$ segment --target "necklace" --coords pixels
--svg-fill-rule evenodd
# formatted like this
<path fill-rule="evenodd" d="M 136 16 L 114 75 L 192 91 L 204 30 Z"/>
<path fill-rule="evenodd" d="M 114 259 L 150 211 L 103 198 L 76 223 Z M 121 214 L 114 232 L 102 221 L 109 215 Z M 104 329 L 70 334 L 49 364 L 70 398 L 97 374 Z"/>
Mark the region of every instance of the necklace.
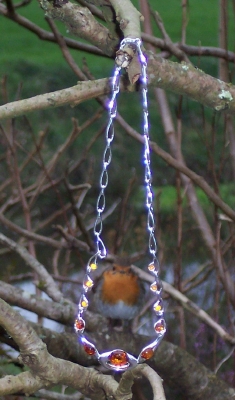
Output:
<path fill-rule="evenodd" d="M 96 245 L 97 251 L 88 261 L 85 274 L 82 293 L 78 305 L 78 312 L 74 324 L 74 328 L 85 351 L 88 355 L 96 357 L 103 366 L 109 369 L 117 371 L 124 371 L 137 365 L 151 358 L 163 337 L 166 331 L 163 303 L 161 295 L 162 287 L 159 277 L 159 265 L 157 257 L 157 245 L 154 233 L 155 225 L 153 206 L 152 177 L 150 162 L 150 155 L 147 86 L 147 62 L 141 48 L 142 44 L 140 39 L 124 38 L 120 45 L 119 55 L 117 56 L 112 80 L 112 92 L 111 97 L 108 103 L 108 109 L 109 117 L 106 129 L 106 144 L 102 161 L 102 171 L 100 177 L 100 190 L 97 201 L 96 209 L 97 215 L 94 227 L 94 233 L 96 240 Z M 100 353 L 94 344 L 89 341 L 84 335 L 85 323 L 83 316 L 89 305 L 87 294 L 94 284 L 92 277 L 93 272 L 98 268 L 98 260 L 104 259 L 107 254 L 106 248 L 101 236 L 103 228 L 102 215 L 105 209 L 105 190 L 108 184 L 108 168 L 112 159 L 111 144 L 114 138 L 114 122 L 117 112 L 117 97 L 120 87 L 120 77 L 121 69 L 129 66 L 132 57 L 124 50 L 129 46 L 135 54 L 137 54 L 141 69 L 141 82 L 143 125 L 143 132 L 144 152 L 143 156 L 145 189 L 146 189 L 145 204 L 147 211 L 148 249 L 151 261 L 148 265 L 148 269 L 154 277 L 154 282 L 150 285 L 150 289 L 157 298 L 153 306 L 155 317 L 154 329 L 157 336 L 152 342 L 142 349 L 138 357 L 132 355 L 121 349 L 116 349 Z"/>

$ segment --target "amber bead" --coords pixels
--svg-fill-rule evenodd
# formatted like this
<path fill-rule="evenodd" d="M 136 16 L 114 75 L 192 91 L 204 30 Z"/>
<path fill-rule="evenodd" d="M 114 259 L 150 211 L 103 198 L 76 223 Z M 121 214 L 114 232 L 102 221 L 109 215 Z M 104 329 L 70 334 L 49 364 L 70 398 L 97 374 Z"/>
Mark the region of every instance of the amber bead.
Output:
<path fill-rule="evenodd" d="M 88 289 L 92 287 L 94 283 L 93 282 L 89 277 L 84 283 L 84 286 Z"/>
<path fill-rule="evenodd" d="M 154 352 L 155 351 L 151 348 L 146 348 L 148 349 L 143 350 L 140 355 L 141 357 L 147 360 L 151 358 L 153 356 Z"/>
<path fill-rule="evenodd" d="M 109 363 L 113 366 L 120 367 L 124 366 L 128 364 L 129 364 L 129 359 L 127 353 L 122 350 L 116 350 L 112 352 L 108 358 Z"/>
<path fill-rule="evenodd" d="M 163 314 L 163 304 L 162 300 L 158 300 L 154 305 L 153 307 L 154 311 L 160 315 Z"/>
<path fill-rule="evenodd" d="M 80 303 L 83 308 L 87 308 L 88 306 L 88 302 L 87 298 L 83 295 L 80 301 Z"/>
<path fill-rule="evenodd" d="M 154 282 L 150 285 L 150 290 L 156 293 L 160 293 L 162 289 L 162 286 L 159 280 L 158 280 Z"/>
<path fill-rule="evenodd" d="M 148 269 L 148 270 L 152 272 L 153 271 L 155 271 L 155 267 L 154 264 L 149 264 Z"/>
<path fill-rule="evenodd" d="M 85 352 L 89 355 L 94 355 L 96 352 L 96 350 L 93 346 L 86 344 L 83 345 Z"/>
<path fill-rule="evenodd" d="M 152 283 L 150 287 L 151 291 L 156 292 L 158 289 L 157 283 L 155 282 L 153 283 Z"/>
<path fill-rule="evenodd" d="M 157 321 L 154 327 L 155 331 L 158 333 L 164 332 L 166 327 L 165 324 L 165 323 L 164 319 L 160 319 L 162 320 Z"/>
<path fill-rule="evenodd" d="M 79 331 L 83 330 L 85 327 L 85 323 L 83 319 L 81 317 L 80 319 L 76 319 L 74 325 L 75 329 Z"/>
<path fill-rule="evenodd" d="M 97 264 L 95 263 L 91 263 L 90 266 L 91 271 L 92 270 L 96 270 L 97 268 Z"/>

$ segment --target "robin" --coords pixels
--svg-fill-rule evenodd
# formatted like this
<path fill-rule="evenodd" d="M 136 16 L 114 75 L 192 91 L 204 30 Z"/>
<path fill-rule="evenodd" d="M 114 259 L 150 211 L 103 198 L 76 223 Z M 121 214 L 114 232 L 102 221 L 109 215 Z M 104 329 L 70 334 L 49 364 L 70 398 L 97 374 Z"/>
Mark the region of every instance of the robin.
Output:
<path fill-rule="evenodd" d="M 142 282 L 138 276 L 126 262 L 122 260 L 117 260 L 120 262 L 115 262 L 112 267 L 107 268 L 98 279 L 95 285 L 94 290 L 95 294 L 94 295 L 95 305 L 98 312 L 108 318 L 115 320 L 131 320 L 136 316 L 142 307 L 145 295 L 145 290 Z"/>

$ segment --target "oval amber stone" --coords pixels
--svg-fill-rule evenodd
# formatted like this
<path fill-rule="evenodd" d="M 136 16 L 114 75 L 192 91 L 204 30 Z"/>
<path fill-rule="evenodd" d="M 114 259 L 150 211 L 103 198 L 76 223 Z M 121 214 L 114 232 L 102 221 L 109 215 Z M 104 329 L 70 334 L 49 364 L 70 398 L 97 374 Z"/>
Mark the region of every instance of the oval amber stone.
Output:
<path fill-rule="evenodd" d="M 83 345 L 85 352 L 89 355 L 94 355 L 96 353 L 96 349 L 90 345 L 86 344 Z"/>
<path fill-rule="evenodd" d="M 81 318 L 77 319 L 76 319 L 74 324 L 75 330 L 78 330 L 79 331 L 84 329 L 85 327 L 85 321 Z"/>
<path fill-rule="evenodd" d="M 127 353 L 122 350 L 115 350 L 109 355 L 108 359 L 109 363 L 113 366 L 124 366 L 128 364 L 129 364 L 129 359 Z"/>
<path fill-rule="evenodd" d="M 151 348 L 146 348 L 148 349 L 143 350 L 140 355 L 141 357 L 147 360 L 151 358 L 153 356 L 154 352 L 155 351 Z"/>
<path fill-rule="evenodd" d="M 91 270 L 96 270 L 97 268 L 97 264 L 93 263 L 91 263 L 90 266 Z"/>

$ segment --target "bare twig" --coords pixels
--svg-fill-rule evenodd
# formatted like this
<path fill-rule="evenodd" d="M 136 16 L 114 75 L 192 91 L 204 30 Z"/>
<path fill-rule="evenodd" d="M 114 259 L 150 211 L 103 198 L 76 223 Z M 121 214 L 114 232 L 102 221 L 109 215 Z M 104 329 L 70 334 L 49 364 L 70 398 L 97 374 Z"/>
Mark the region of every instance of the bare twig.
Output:
<path fill-rule="evenodd" d="M 86 77 L 78 66 L 75 62 L 69 51 L 65 40 L 63 36 L 61 35 L 52 19 L 46 17 L 46 19 L 54 34 L 58 44 L 60 47 L 63 55 L 66 61 L 74 72 L 78 77 L 80 79 L 83 81 L 86 80 Z"/>
<path fill-rule="evenodd" d="M 233 355 L 235 348 L 235 346 L 233 346 L 227 355 L 219 362 L 214 371 L 215 374 L 217 374 L 222 365 Z"/>
<path fill-rule="evenodd" d="M 63 248 L 69 248 L 70 246 L 69 244 L 65 243 L 61 243 L 56 240 L 52 239 L 52 238 L 37 234 L 33 232 L 30 232 L 26 230 L 15 224 L 9 220 L 0 213 L 0 221 L 11 230 L 30 240 L 32 240 L 43 243 L 49 246 L 60 249 Z M 73 246 L 76 246 L 75 242 L 74 244 L 73 242 Z"/>
<path fill-rule="evenodd" d="M 90 249 L 89 245 L 86 243 L 77 239 L 77 238 L 67 232 L 62 226 L 58 225 L 55 226 L 55 227 L 61 234 L 70 245 L 72 247 L 80 248 L 81 250 L 86 251 L 88 252 Z"/>
<path fill-rule="evenodd" d="M 215 330 L 220 337 L 231 344 L 235 344 L 235 338 L 229 334 L 215 321 L 203 310 L 198 307 L 198 306 L 182 293 L 167 282 L 162 281 L 164 291 L 167 293 L 181 304 L 182 306 L 208 325 Z M 134 266 L 131 266 L 141 278 L 147 282 L 152 283 L 154 279 L 150 274 Z"/>
<path fill-rule="evenodd" d="M 159 147 L 156 143 L 151 141 L 150 145 L 153 152 L 160 156 L 163 159 L 170 165 L 187 176 L 203 190 L 211 201 L 224 211 L 226 215 L 229 215 L 234 222 L 235 220 L 235 212 L 217 195 L 204 179 L 204 178 L 200 176 L 186 166 L 186 165 L 172 157 L 171 155 Z M 116 119 L 119 124 L 125 129 L 128 134 L 143 144 L 143 137 L 134 129 L 130 125 L 126 123 L 122 117 L 118 114 Z"/>
<path fill-rule="evenodd" d="M 167 33 L 162 19 L 157 11 L 152 11 L 152 14 L 154 18 L 159 29 L 163 36 L 165 46 L 164 46 L 166 50 L 167 50 L 172 54 L 176 56 L 179 60 L 182 60 L 188 63 L 190 63 L 189 59 L 188 58 L 182 50 L 173 43 L 170 37 Z"/>
<path fill-rule="evenodd" d="M 10 248 L 17 253 L 23 258 L 27 265 L 31 267 L 38 275 L 40 277 L 41 283 L 40 288 L 47 293 L 49 297 L 58 302 L 62 301 L 63 295 L 59 290 L 52 277 L 47 271 L 43 265 L 29 253 L 26 249 L 4 235 L 0 232 L 0 242 Z M 31 234 L 29 231 L 29 237 Z"/>

